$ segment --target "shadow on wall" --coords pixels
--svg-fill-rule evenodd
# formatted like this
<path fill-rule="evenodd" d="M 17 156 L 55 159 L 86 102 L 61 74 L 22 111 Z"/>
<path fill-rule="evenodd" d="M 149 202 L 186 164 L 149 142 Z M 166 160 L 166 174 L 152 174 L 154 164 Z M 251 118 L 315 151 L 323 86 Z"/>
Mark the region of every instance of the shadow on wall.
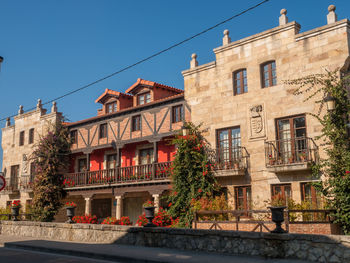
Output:
<path fill-rule="evenodd" d="M 18 247 L 33 244 L 42 244 L 44 251 L 56 246 L 61 249 L 72 250 L 82 250 L 85 254 L 102 252 L 106 254 L 111 253 L 121 245 L 127 245 L 198 251 L 209 252 L 215 252 L 228 255 L 232 254 L 249 255 L 271 258 L 282 258 L 308 260 L 314 262 L 350 262 L 350 236 L 320 235 L 290 234 L 276 234 L 234 231 L 161 228 L 150 228 L 103 225 L 71 224 L 50 223 L 1 221 L 1 234 L 12 237 L 19 236 L 31 237 L 35 239 L 44 239 L 80 242 L 84 244 L 76 244 L 61 242 L 51 242 L 39 240 L 6 243 L 6 246 Z"/>

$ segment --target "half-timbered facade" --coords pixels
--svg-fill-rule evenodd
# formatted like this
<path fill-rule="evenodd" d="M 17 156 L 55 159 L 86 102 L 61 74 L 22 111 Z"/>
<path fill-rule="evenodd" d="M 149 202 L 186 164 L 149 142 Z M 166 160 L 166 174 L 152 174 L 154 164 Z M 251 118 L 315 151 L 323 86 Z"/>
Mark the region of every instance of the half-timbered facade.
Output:
<path fill-rule="evenodd" d="M 107 89 L 95 102 L 103 104 L 97 116 L 84 120 L 67 124 L 74 142 L 72 148 L 71 161 L 69 171 L 64 177 L 64 184 L 70 198 L 81 204 L 80 207 L 86 208 L 79 213 L 94 214 L 101 218 L 112 216 L 119 218 L 124 215 L 129 216 L 134 223 L 142 212 L 142 204 L 148 199 L 154 200 L 158 208 L 161 204 L 160 197 L 170 188 L 169 169 L 176 147 L 170 143 L 175 133 L 180 130 L 185 120 L 190 121 L 190 112 L 184 100 L 184 91 L 154 82 L 138 79 L 139 80 L 124 93 Z"/>

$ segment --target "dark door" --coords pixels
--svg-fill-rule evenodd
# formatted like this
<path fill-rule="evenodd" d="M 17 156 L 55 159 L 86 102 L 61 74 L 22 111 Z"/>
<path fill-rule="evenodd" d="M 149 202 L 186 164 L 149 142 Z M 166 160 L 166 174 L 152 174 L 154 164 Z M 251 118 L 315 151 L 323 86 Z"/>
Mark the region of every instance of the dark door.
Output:
<path fill-rule="evenodd" d="M 98 219 L 109 217 L 111 216 L 112 204 L 112 199 L 110 198 L 106 198 L 108 199 L 93 199 L 92 202 L 92 214 L 97 216 Z"/>

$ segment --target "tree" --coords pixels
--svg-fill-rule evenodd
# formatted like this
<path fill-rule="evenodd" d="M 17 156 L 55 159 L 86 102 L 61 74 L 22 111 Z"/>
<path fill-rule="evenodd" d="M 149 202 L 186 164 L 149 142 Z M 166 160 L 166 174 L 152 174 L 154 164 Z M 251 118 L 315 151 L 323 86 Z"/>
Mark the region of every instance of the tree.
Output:
<path fill-rule="evenodd" d="M 47 134 L 41 137 L 39 141 L 36 145 L 31 157 L 34 161 L 36 174 L 34 182 L 32 210 L 34 219 L 40 221 L 48 222 L 53 220 L 61 205 L 61 200 L 65 195 L 62 180 L 63 176 L 61 172 L 65 169 L 68 162 L 71 144 L 71 139 L 67 128 L 63 126 L 61 122 L 54 125 L 50 125 L 47 130 Z"/>
<path fill-rule="evenodd" d="M 321 144 L 327 154 L 327 158 L 321 159 L 319 164 L 315 165 L 313 169 L 313 175 L 319 177 L 323 174 L 323 180 L 316 186 L 320 189 L 331 205 L 336 211 L 335 215 L 336 219 L 335 223 L 340 223 L 343 229 L 346 234 L 350 234 L 350 153 L 348 127 L 347 127 L 350 110 L 350 105 L 348 89 L 349 85 L 349 78 L 340 78 L 339 71 L 328 71 L 324 74 L 311 75 L 306 77 L 289 81 L 286 83 L 299 86 L 294 95 L 304 94 L 309 94 L 305 101 L 313 100 L 319 106 L 317 114 L 308 113 L 317 118 L 322 126 L 322 134 L 316 138 Z M 335 102 L 335 108 L 324 110 L 326 105 L 326 98 L 332 98 Z"/>
<path fill-rule="evenodd" d="M 218 189 L 218 186 L 215 178 L 213 174 L 213 165 L 209 158 L 210 149 L 209 145 L 202 135 L 198 125 L 196 126 L 190 123 L 184 123 L 185 127 L 189 129 L 190 134 L 185 136 L 177 135 L 175 139 L 172 142 L 176 145 L 177 149 L 172 167 L 172 192 L 168 199 L 170 203 L 169 214 L 174 218 L 179 218 L 178 225 L 180 227 L 191 227 L 193 219 L 193 209 L 191 204 L 196 200 L 206 196 L 208 197 L 212 197 Z"/>

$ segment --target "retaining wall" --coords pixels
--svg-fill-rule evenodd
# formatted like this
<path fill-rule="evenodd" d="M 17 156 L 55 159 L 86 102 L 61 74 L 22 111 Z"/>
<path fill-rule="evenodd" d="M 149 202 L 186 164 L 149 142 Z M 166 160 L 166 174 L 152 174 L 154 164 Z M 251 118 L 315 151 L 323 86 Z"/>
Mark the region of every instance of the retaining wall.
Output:
<path fill-rule="evenodd" d="M 278 234 L 235 231 L 179 229 L 165 228 L 150 228 L 119 226 L 99 225 L 52 223 L 47 223 L 23 221 L 16 222 L 10 221 L 0 221 L 0 234 L 31 237 L 56 240 L 95 243 L 114 243 L 155 247 L 161 247 L 181 249 L 194 250 L 232 254 L 240 254 L 262 256 L 270 258 L 281 258 L 300 259 L 318 262 L 350 262 L 350 236 L 287 234 Z"/>

